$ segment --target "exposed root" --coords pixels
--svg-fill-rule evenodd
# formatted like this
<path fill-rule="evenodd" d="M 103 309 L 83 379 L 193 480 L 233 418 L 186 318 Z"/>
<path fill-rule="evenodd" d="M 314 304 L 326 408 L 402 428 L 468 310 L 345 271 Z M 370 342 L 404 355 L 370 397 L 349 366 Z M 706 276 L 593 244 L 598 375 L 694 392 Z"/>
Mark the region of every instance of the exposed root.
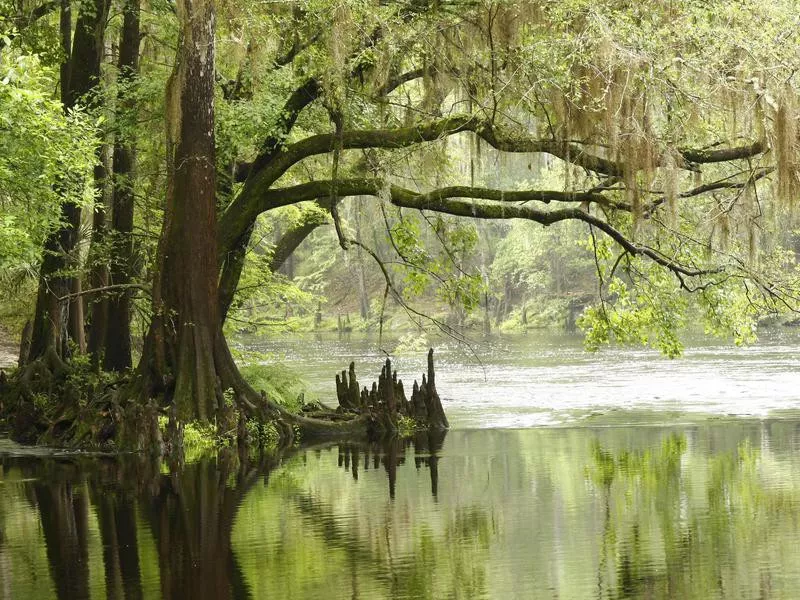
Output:
<path fill-rule="evenodd" d="M 165 405 L 143 394 L 141 378 L 134 375 L 131 381 L 92 379 L 77 366 L 63 362 L 54 351 L 18 369 L 10 376 L 0 371 L 0 416 L 9 428 L 12 437 L 22 443 L 108 450 L 123 450 L 171 455 L 182 447 L 183 428 L 173 404 Z M 291 444 L 298 436 L 305 440 L 325 438 L 349 438 L 355 440 L 417 430 L 444 430 L 448 425 L 435 386 L 432 349 L 428 357 L 428 370 L 420 386 L 415 380 L 410 400 L 406 398 L 402 384 L 388 359 L 379 379 L 371 388 L 360 389 L 352 363 L 349 371 L 336 376 L 339 407 L 332 409 L 321 404 L 307 405 L 301 414 L 292 413 L 254 389 L 242 378 L 223 339 L 215 346 L 214 361 L 221 390 L 233 390 L 219 399 L 215 417 L 218 435 L 242 447 L 263 441 L 249 438 L 253 424 L 273 426 L 280 445 Z"/>
<path fill-rule="evenodd" d="M 242 410 L 253 418 L 274 421 L 278 427 L 283 439 L 293 440 L 295 429 L 304 439 L 339 437 L 373 437 L 388 433 L 394 433 L 401 429 L 400 419 L 404 417 L 417 429 L 447 429 L 449 425 L 436 390 L 432 348 L 428 354 L 428 376 L 423 375 L 421 386 L 415 381 L 410 402 L 405 398 L 402 381 L 398 380 L 396 371 L 392 371 L 391 362 L 387 359 L 378 382 L 373 383 L 371 391 L 365 387 L 361 391 L 355 376 L 354 366 L 351 362 L 349 375 L 344 371 L 336 377 L 338 408 L 334 411 L 324 409 L 311 411 L 300 415 L 289 412 L 268 398 L 264 392 L 258 393 L 242 378 L 234 363 L 226 344 L 222 341 L 217 344 L 215 359 L 224 389 L 232 389 Z"/>

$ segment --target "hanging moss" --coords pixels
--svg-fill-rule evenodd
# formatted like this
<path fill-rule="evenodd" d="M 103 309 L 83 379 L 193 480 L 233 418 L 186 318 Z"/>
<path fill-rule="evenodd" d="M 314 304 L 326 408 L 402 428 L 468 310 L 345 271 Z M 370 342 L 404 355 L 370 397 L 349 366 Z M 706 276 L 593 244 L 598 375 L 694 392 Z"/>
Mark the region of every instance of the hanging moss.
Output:
<path fill-rule="evenodd" d="M 791 210 L 794 206 L 800 193 L 800 166 L 797 122 L 798 118 L 795 96 L 792 90 L 785 90 L 778 102 L 773 123 L 773 132 L 777 181 L 777 196 L 780 202 Z"/>
<path fill-rule="evenodd" d="M 663 187 L 667 224 L 673 228 L 677 228 L 678 224 L 679 210 L 678 202 L 679 174 L 676 163 L 674 152 L 670 149 L 664 153 L 663 180 Z"/>

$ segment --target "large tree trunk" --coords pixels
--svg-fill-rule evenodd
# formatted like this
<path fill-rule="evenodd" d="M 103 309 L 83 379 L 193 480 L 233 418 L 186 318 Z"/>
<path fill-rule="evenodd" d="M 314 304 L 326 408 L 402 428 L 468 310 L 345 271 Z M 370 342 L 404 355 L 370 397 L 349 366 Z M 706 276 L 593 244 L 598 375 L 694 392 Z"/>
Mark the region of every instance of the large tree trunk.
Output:
<path fill-rule="evenodd" d="M 30 358 L 35 359 L 43 356 L 51 349 L 62 356 L 68 339 L 75 341 L 80 349 L 84 347 L 82 303 L 76 294 L 80 292 L 80 283 L 78 277 L 66 275 L 63 270 L 77 266 L 76 248 L 81 217 L 81 208 L 73 202 L 63 202 L 62 207 L 62 225 L 48 237 L 45 243 L 45 251 L 40 273 Z M 70 110 L 96 86 L 99 80 L 109 0 L 96 0 L 82 4 L 76 24 L 74 39 L 70 40 L 69 2 L 62 3 L 61 31 L 63 48 L 68 59 L 66 66 L 61 69 L 61 86 L 62 100 L 65 110 Z M 75 302 L 67 301 L 71 294 Z"/>
<path fill-rule="evenodd" d="M 88 499 L 82 484 L 76 488 L 71 482 L 43 483 L 37 482 L 34 486 L 36 501 L 39 507 L 42 532 L 44 536 L 48 560 L 57 598 L 89 599 L 88 522 Z"/>
<path fill-rule="evenodd" d="M 113 164 L 114 170 L 111 232 L 112 242 L 111 253 L 110 282 L 115 285 L 130 284 L 132 272 L 133 245 L 132 234 L 134 218 L 134 200 L 133 179 L 135 174 L 136 152 L 133 140 L 118 136 L 115 142 Z M 131 367 L 131 333 L 130 329 L 131 315 L 131 295 L 124 289 L 109 298 L 104 344 L 105 348 L 104 369 L 111 371 L 122 371 Z M 119 77 L 121 82 L 130 82 L 138 73 L 140 39 L 139 0 L 127 0 L 124 9 L 124 18 L 119 53 Z M 133 100 L 121 92 L 118 105 L 120 110 L 131 110 Z"/>
<path fill-rule="evenodd" d="M 180 420 L 209 420 L 214 416 L 221 393 L 214 360 L 214 350 L 219 328 L 217 305 L 217 260 L 215 192 L 214 91 L 214 5 L 212 0 L 178 0 L 177 8 L 182 29 L 176 65 L 168 87 L 168 121 L 170 150 L 174 149 L 171 164 L 164 225 L 159 245 L 158 267 L 153 290 L 154 316 L 145 349 L 142 366 L 146 382 L 145 395 L 162 386 L 167 400 L 175 402 Z"/>
<path fill-rule="evenodd" d="M 183 598 L 208 599 L 249 598 L 251 594 L 231 544 L 231 538 L 236 512 L 246 494 L 255 482 L 264 480 L 274 464 L 266 458 L 261 465 L 250 468 L 246 463 L 236 470 L 237 456 L 228 448 L 214 460 L 207 457 L 199 462 L 186 466 L 177 478 L 163 477 L 158 496 L 149 502 L 145 515 L 150 524 L 158 552 L 161 586 L 161 597 L 167 600 Z M 236 473 L 236 484 L 231 486 L 231 477 Z"/>

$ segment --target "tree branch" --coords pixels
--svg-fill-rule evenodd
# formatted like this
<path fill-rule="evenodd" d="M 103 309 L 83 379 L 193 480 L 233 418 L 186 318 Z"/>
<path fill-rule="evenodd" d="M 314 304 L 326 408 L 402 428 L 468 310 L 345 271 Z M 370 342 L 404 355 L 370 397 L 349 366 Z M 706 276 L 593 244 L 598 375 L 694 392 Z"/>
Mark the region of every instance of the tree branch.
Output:
<path fill-rule="evenodd" d="M 398 149 L 464 132 L 473 132 L 497 150 L 515 153 L 546 153 L 601 175 L 621 177 L 625 172 L 624 164 L 589 152 L 580 143 L 536 138 L 525 135 L 511 135 L 492 124 L 474 115 L 461 114 L 450 116 L 409 127 L 381 129 L 343 131 L 340 138 L 333 133 L 313 135 L 285 147 L 280 154 L 272 153 L 268 156 L 263 153 L 251 168 L 248 183 L 252 182 L 251 188 L 268 188 L 292 166 L 306 158 L 332 152 L 340 141 L 342 150 L 375 148 Z M 696 162 L 718 162 L 722 156 L 730 156 L 729 160 L 755 155 L 762 151 L 760 143 L 744 147 L 713 150 L 701 150 L 683 149 L 681 155 L 691 157 Z M 228 207 L 228 212 L 238 212 L 249 200 L 249 190 L 243 190 L 242 194 Z"/>
<path fill-rule="evenodd" d="M 272 272 L 276 272 L 285 262 L 288 258 L 307 237 L 315 230 L 322 225 L 328 223 L 328 218 L 326 214 L 319 212 L 315 212 L 307 218 L 298 223 L 285 232 L 280 238 L 276 244 L 270 264 L 270 268 Z"/>
<path fill-rule="evenodd" d="M 546 226 L 563 221 L 574 220 L 581 221 L 593 226 L 607 235 L 632 256 L 645 256 L 674 273 L 692 277 L 721 272 L 723 269 L 694 269 L 681 264 L 651 248 L 639 245 L 629 239 L 620 231 L 608 223 L 580 208 L 568 208 L 556 210 L 543 210 L 519 203 L 534 199 L 546 202 L 555 199 L 566 201 L 587 201 L 578 194 L 537 190 L 506 192 L 491 189 L 456 186 L 420 193 L 393 185 L 389 187 L 388 192 L 391 202 L 398 207 L 426 210 L 457 216 L 482 219 L 526 219 Z M 300 201 L 327 197 L 331 182 L 318 181 L 278 190 L 267 190 L 262 196 L 262 206 L 274 207 L 292 204 Z M 380 196 L 383 190 L 382 181 L 374 179 L 341 180 L 338 184 L 339 197 L 362 195 Z M 226 213 L 220 221 L 220 247 L 224 249 L 224 242 L 237 234 L 231 223 L 225 220 Z M 606 200 L 603 196 L 593 192 L 583 192 L 593 201 L 597 201 L 596 197 Z"/>
<path fill-rule="evenodd" d="M 399 87 L 404 84 L 424 76 L 426 71 L 426 68 L 419 68 L 396 75 L 391 78 L 376 90 L 376 96 L 381 97 L 386 96 Z"/>
<path fill-rule="evenodd" d="M 63 296 L 58 297 L 58 301 L 64 301 L 81 297 L 103 293 L 130 290 L 139 290 L 150 294 L 151 290 L 150 286 L 138 283 L 129 283 L 125 284 L 115 284 L 102 287 L 83 290 L 79 292 L 67 294 Z"/>
<path fill-rule="evenodd" d="M 331 188 L 331 181 L 320 180 L 285 188 L 268 189 L 252 194 L 250 203 L 239 213 L 227 211 L 220 217 L 218 240 L 220 252 L 224 254 L 231 248 L 233 243 L 257 216 L 263 212 L 303 201 L 314 200 L 328 196 Z M 553 201 L 561 202 L 596 203 L 617 208 L 626 208 L 614 203 L 599 192 L 565 192 L 550 190 L 531 190 L 509 191 L 467 186 L 451 186 L 420 194 L 422 201 L 429 200 L 433 201 L 451 198 L 470 198 L 512 203 L 535 201 L 546 203 Z M 383 180 L 371 178 L 341 179 L 337 183 L 337 195 L 341 197 L 364 195 L 379 195 L 385 184 Z M 390 186 L 391 192 L 403 189 Z M 413 193 L 406 190 L 397 193 Z"/>
<path fill-rule="evenodd" d="M 4 48 L 9 43 L 21 32 L 35 23 L 40 19 L 49 14 L 60 6 L 60 0 L 48 0 L 27 13 L 20 12 L 12 21 L 16 30 L 6 35 L 8 43 L 5 38 L 0 38 L 0 49 Z"/>
<path fill-rule="evenodd" d="M 714 149 L 694 149 L 690 148 L 680 149 L 679 152 L 686 161 L 699 164 L 723 162 L 753 157 L 766 151 L 766 147 L 763 142 L 759 141 L 752 144 L 738 147 Z"/>
<path fill-rule="evenodd" d="M 694 188 L 678 194 L 678 198 L 688 198 L 723 189 L 741 189 L 765 177 L 774 171 L 774 167 L 768 167 L 754 170 L 744 182 L 740 182 L 730 181 L 730 177 L 725 179 L 697 186 Z M 656 208 L 666 202 L 666 198 L 662 196 L 651 203 L 645 212 L 646 217 L 652 215 Z"/>

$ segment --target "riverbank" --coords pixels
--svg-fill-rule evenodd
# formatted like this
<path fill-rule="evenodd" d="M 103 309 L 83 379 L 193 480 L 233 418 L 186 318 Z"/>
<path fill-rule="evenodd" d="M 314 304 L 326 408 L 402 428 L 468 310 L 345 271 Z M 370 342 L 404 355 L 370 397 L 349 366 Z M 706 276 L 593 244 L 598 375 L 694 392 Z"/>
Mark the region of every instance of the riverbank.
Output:
<path fill-rule="evenodd" d="M 2 329 L 0 329 L 0 369 L 8 368 L 16 365 L 18 358 L 18 349 L 15 343 L 10 340 L 10 336 Z"/>

